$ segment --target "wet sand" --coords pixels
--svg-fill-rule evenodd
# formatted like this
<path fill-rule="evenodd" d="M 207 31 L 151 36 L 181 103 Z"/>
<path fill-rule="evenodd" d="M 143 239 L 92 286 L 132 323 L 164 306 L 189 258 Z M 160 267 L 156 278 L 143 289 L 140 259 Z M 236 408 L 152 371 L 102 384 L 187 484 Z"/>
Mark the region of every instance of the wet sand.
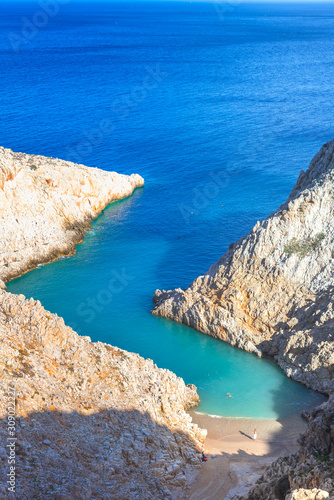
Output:
<path fill-rule="evenodd" d="M 192 485 L 187 498 L 189 500 L 229 500 L 236 494 L 245 494 L 261 475 L 266 467 L 280 456 L 285 456 L 296 452 L 299 447 L 297 440 L 306 428 L 306 422 L 298 416 L 277 420 L 241 419 L 214 417 L 190 412 L 194 423 L 208 430 L 208 434 L 205 444 L 205 450 L 208 460 L 202 464 L 202 469 Z M 253 431 L 256 427 L 258 434 L 257 440 L 253 440 Z"/>

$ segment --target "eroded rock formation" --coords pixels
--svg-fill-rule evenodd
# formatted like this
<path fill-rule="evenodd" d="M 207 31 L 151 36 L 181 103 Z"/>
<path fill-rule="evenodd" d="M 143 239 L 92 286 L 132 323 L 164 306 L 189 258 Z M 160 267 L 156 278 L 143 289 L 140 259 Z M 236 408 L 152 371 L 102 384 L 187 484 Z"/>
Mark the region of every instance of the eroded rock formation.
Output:
<path fill-rule="evenodd" d="M 153 313 L 181 322 L 247 351 L 274 358 L 287 375 L 314 389 L 331 395 L 334 391 L 334 216 L 334 140 L 324 145 L 312 161 L 307 171 L 301 173 L 287 201 L 265 220 L 257 223 L 249 234 L 230 246 L 228 252 L 202 276 L 196 279 L 187 290 L 156 291 L 154 298 L 155 306 Z M 310 412 L 307 416 L 309 423 L 307 432 L 300 440 L 301 447 L 298 454 L 278 460 L 268 468 L 262 477 L 246 496 L 234 500 L 289 500 L 334 498 L 334 400 L 332 396 L 328 402 Z"/>
<path fill-rule="evenodd" d="M 203 447 L 205 433 L 192 423 L 186 409 L 199 404 L 195 386 L 185 386 L 183 380 L 167 370 L 161 370 L 151 361 L 102 343 L 92 343 L 88 337 L 80 337 L 57 316 L 46 311 L 39 302 L 5 292 L 5 281 L 21 274 L 41 263 L 75 251 L 75 245 L 82 240 L 86 228 L 109 203 L 127 196 L 144 183 L 140 175 L 125 176 L 54 159 L 17 153 L 1 148 L 0 155 L 0 352 L 1 378 L 0 391 L 1 411 L 0 442 L 1 498 L 8 498 L 7 481 L 9 451 L 6 446 L 8 431 L 5 418 L 8 412 L 8 388 L 14 385 L 16 393 L 16 498 L 20 500 L 41 499 L 74 500 L 107 499 L 155 499 L 182 498 L 189 478 L 200 466 L 199 450 Z"/>
<path fill-rule="evenodd" d="M 62 319 L 44 309 L 38 301 L 25 300 L 24 296 L 0 292 L 0 343 L 1 377 L 0 404 L 1 412 L 0 441 L 1 477 L 0 496 L 6 499 L 6 477 L 8 453 L 6 446 L 8 434 L 4 421 L 8 404 L 7 389 L 14 383 L 16 390 L 17 431 L 16 498 L 22 500 L 53 498 L 65 500 L 81 499 L 171 499 L 171 493 L 186 488 L 189 474 L 196 472 L 201 465 L 198 450 L 203 447 L 205 433 L 194 424 L 185 410 L 199 403 L 195 386 L 185 386 L 184 382 L 170 371 L 157 368 L 152 361 L 100 342 L 92 343 L 89 338 L 80 336 L 64 324 Z"/>
<path fill-rule="evenodd" d="M 334 311 L 333 303 L 334 269 L 334 140 L 324 145 L 312 161 L 307 171 L 302 171 L 287 201 L 265 220 L 257 223 L 249 234 L 230 246 L 228 252 L 202 276 L 198 277 L 186 290 L 156 291 L 154 298 L 155 306 L 153 313 L 181 322 L 247 351 L 274 358 L 287 375 L 314 389 L 329 394 L 334 390 Z"/>
<path fill-rule="evenodd" d="M 0 279 L 6 281 L 23 273 L 40 263 L 47 262 L 59 256 L 72 253 L 75 249 L 75 245 L 83 239 L 85 230 L 109 203 L 130 196 L 134 189 L 143 185 L 145 180 L 137 174 L 127 176 L 56 159 L 14 152 L 0 147 Z"/>

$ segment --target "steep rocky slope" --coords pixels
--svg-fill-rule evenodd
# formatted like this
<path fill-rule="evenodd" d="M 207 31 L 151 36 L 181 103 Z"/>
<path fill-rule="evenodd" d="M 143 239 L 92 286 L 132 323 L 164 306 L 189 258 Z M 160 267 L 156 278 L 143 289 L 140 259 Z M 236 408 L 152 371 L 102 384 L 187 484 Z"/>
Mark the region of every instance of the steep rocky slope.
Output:
<path fill-rule="evenodd" d="M 312 161 L 307 171 L 301 171 L 298 180 L 287 201 L 265 220 L 257 223 L 249 234 L 230 246 L 228 252 L 202 276 L 198 277 L 186 290 L 156 291 L 154 298 L 155 306 L 153 313 L 181 322 L 247 351 L 273 357 L 286 374 L 314 389 L 330 394 L 334 389 L 334 309 L 333 305 L 334 261 L 334 140 L 324 145 Z"/>
<path fill-rule="evenodd" d="M 307 432 L 300 440 L 300 452 L 289 457 L 279 459 L 268 468 L 264 474 L 245 497 L 236 497 L 232 500 L 311 500 L 334 499 L 334 397 L 331 397 L 328 402 L 310 412 L 305 416 L 309 421 Z"/>
<path fill-rule="evenodd" d="M 7 488 L 10 450 L 6 445 L 10 430 L 7 426 L 9 406 L 13 403 L 12 392 L 15 386 L 16 422 L 15 466 L 16 486 L 15 498 L 19 500 L 45 499 L 70 500 L 183 498 L 189 480 L 201 465 L 199 451 L 203 446 L 205 433 L 192 423 L 186 409 L 199 404 L 195 386 L 185 386 L 183 380 L 167 370 L 161 370 L 151 361 L 102 343 L 92 343 L 88 337 L 80 337 L 57 316 L 46 311 L 37 300 L 25 300 L 25 296 L 8 294 L 5 290 L 5 281 L 21 274 L 41 263 L 75 251 L 75 244 L 81 241 L 89 224 L 110 202 L 126 197 L 145 181 L 138 175 L 125 176 L 54 159 L 17 153 L 0 148 L 0 403 L 0 475 L 0 498 L 14 498 Z"/>
<path fill-rule="evenodd" d="M 273 357 L 286 374 L 312 388 L 331 395 L 334 391 L 334 226 L 334 140 L 324 145 L 312 161 L 307 171 L 300 173 L 298 180 L 287 201 L 264 221 L 258 222 L 248 235 L 230 246 L 228 252 L 202 276 L 196 279 L 187 290 L 156 291 L 154 298 L 155 306 L 153 314 L 164 316 L 186 324 L 247 351 Z M 278 460 L 267 469 L 262 477 L 245 497 L 235 497 L 235 500 L 307 500 L 334 499 L 334 400 L 332 395 L 328 401 L 305 416 L 309 421 L 307 433 L 300 439 L 300 451 L 295 455 Z"/>
<path fill-rule="evenodd" d="M 152 361 L 99 342 L 93 344 L 88 337 L 80 337 L 57 316 L 46 311 L 38 301 L 0 291 L 0 354 L 1 376 L 0 399 L 1 436 L 0 443 L 1 476 L 0 497 L 6 498 L 6 482 L 8 451 L 6 447 L 8 434 L 4 421 L 8 404 L 8 387 L 14 384 L 16 389 L 17 432 L 16 498 L 20 500 L 41 499 L 155 499 L 182 498 L 182 490 L 187 486 L 188 476 L 200 467 L 199 449 L 203 447 L 205 433 L 194 424 L 185 410 L 197 404 L 198 398 L 195 386 L 185 386 L 184 382 L 170 371 L 157 368 Z"/>
<path fill-rule="evenodd" d="M 96 218 L 109 203 L 130 196 L 134 189 L 143 185 L 144 181 L 138 174 L 128 176 L 75 164 L 57 159 L 14 152 L 0 147 L 0 280 L 6 281 L 25 272 L 40 263 L 47 262 L 61 255 L 72 253 L 75 249 L 75 245 L 81 241 L 92 220 Z"/>

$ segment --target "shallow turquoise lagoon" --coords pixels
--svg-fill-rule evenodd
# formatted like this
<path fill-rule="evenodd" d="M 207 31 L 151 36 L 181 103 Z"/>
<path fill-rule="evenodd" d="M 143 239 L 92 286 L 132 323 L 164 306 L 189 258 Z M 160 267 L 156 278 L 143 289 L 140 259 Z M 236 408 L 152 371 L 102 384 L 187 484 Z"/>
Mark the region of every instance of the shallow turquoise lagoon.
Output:
<path fill-rule="evenodd" d="M 64 317 L 65 321 L 81 334 L 88 335 L 95 341 L 100 340 L 140 354 L 153 360 L 160 367 L 171 369 L 188 383 L 195 383 L 202 401 L 197 411 L 217 415 L 240 417 L 280 418 L 290 415 L 323 401 L 323 397 L 290 380 L 271 362 L 239 350 L 185 326 L 150 315 L 153 292 L 159 284 L 158 271 L 169 249 L 169 243 L 162 238 L 129 238 L 126 221 L 139 217 L 146 204 L 145 189 L 140 189 L 130 198 L 110 206 L 100 218 L 93 223 L 93 230 L 87 233 L 84 243 L 78 246 L 76 255 L 39 268 L 8 284 L 8 290 L 41 300 L 46 308 Z M 232 393 L 233 398 L 226 398 L 226 392 Z"/>

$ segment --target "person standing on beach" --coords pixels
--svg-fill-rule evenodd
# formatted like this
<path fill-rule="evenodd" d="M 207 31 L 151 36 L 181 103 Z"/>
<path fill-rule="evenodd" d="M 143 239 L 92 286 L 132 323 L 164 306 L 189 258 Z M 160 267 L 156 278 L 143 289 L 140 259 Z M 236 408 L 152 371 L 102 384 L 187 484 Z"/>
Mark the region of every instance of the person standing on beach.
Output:
<path fill-rule="evenodd" d="M 253 434 L 253 439 L 256 440 L 257 438 L 257 429 L 254 429 Z"/>

